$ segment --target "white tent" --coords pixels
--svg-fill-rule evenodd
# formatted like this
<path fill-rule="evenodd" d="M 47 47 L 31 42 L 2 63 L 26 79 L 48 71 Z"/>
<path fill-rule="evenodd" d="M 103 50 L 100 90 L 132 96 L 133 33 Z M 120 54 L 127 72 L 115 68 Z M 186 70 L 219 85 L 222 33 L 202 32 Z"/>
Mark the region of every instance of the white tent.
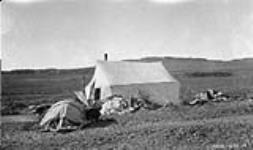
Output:
<path fill-rule="evenodd" d="M 114 95 L 121 95 L 127 98 L 133 97 L 142 97 L 144 96 L 149 99 L 149 100 L 158 104 L 165 104 L 170 102 L 175 103 L 179 103 L 179 91 L 180 85 L 178 81 L 170 75 L 161 62 L 156 62 L 148 63 L 138 62 L 116 61 L 97 61 L 95 72 L 91 80 L 85 89 L 86 97 L 93 99 L 104 99 L 109 96 Z"/>

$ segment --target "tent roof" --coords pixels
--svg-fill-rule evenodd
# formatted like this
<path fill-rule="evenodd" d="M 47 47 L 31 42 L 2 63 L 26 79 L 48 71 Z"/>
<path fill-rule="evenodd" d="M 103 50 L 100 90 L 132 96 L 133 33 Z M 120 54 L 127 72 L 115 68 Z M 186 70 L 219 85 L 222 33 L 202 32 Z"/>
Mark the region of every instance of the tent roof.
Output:
<path fill-rule="evenodd" d="M 172 77 L 165 68 L 162 63 L 163 62 L 155 62 L 149 63 L 137 62 L 117 61 L 97 61 L 97 70 L 98 68 L 102 71 L 99 73 L 104 73 L 104 75 L 110 85 L 118 85 L 135 84 L 148 83 L 169 82 L 177 82 L 177 80 Z"/>

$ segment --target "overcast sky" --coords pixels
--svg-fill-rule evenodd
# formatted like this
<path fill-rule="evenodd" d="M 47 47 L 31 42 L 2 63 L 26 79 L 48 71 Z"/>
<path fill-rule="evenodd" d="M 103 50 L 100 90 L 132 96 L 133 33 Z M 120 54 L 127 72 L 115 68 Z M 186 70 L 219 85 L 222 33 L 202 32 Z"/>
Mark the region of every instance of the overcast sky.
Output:
<path fill-rule="evenodd" d="M 3 70 L 27 68 L 68 68 L 85 67 L 93 65 L 97 59 L 103 59 L 103 52 L 109 52 L 109 60 L 116 60 L 138 58 L 149 56 L 163 56 L 196 57 L 229 60 L 234 58 L 253 57 L 253 0 L 5 0 L 2 4 L 2 50 L 3 66 Z"/>

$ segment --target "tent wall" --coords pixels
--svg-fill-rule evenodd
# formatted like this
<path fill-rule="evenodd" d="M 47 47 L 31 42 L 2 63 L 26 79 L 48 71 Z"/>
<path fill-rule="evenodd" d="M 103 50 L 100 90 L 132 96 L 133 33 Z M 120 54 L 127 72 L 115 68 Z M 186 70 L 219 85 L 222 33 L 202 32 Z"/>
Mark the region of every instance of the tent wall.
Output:
<path fill-rule="evenodd" d="M 179 91 L 180 85 L 178 81 L 172 77 L 169 73 L 165 68 L 162 63 L 150 63 L 128 62 L 108 62 L 98 61 L 97 63 L 95 72 L 92 79 L 85 89 L 87 99 L 94 98 L 95 92 L 97 88 L 99 88 L 100 94 L 100 99 L 104 99 L 111 95 L 118 94 L 129 98 L 133 96 L 139 97 L 140 94 L 146 96 L 151 101 L 155 102 L 159 104 L 164 104 L 172 102 L 173 103 L 179 103 Z"/>
<path fill-rule="evenodd" d="M 164 82 L 162 83 L 152 83 L 140 84 L 120 85 L 116 85 L 111 87 L 111 90 L 112 94 L 117 94 L 122 95 L 125 97 L 129 98 L 133 96 L 139 97 L 140 96 L 146 97 L 147 98 L 152 102 L 163 105 L 168 103 L 172 103 L 177 104 L 180 102 L 179 99 L 179 94 L 180 86 L 178 82 L 174 82 L 168 83 Z"/>
<path fill-rule="evenodd" d="M 91 80 L 85 88 L 85 94 L 87 99 L 91 99 L 94 98 L 94 93 L 96 88 L 100 88 L 101 90 L 101 96 L 102 98 L 106 96 L 108 96 L 108 94 L 112 94 L 110 92 L 109 86 L 108 88 L 109 84 L 104 72 L 101 68 L 103 68 L 99 66 L 101 65 L 97 65 L 96 69 L 93 76 Z"/>

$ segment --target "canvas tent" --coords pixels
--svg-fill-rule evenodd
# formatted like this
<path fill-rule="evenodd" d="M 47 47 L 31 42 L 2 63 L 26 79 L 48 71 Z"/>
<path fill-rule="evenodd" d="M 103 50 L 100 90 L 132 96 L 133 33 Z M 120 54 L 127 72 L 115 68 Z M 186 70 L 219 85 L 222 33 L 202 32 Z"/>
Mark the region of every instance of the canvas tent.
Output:
<path fill-rule="evenodd" d="M 161 62 L 157 62 L 147 63 L 141 62 L 119 61 L 97 61 L 95 72 L 91 80 L 85 88 L 86 97 L 89 99 L 104 99 L 109 96 L 114 95 L 121 95 L 127 98 L 144 96 L 149 99 L 149 100 L 158 104 L 175 103 L 179 103 L 179 93 L 180 83 L 174 78 L 170 75 Z"/>

